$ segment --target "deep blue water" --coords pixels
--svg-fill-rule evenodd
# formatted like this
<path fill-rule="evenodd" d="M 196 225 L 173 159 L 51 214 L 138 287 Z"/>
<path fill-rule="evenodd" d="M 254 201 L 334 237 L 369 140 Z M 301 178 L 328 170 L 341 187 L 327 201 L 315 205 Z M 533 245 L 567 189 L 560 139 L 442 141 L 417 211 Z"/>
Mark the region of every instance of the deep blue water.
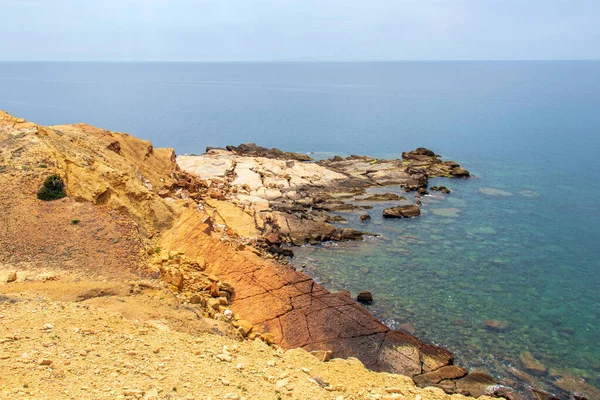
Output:
<path fill-rule="evenodd" d="M 453 349 L 461 363 L 490 370 L 500 377 L 509 377 L 507 366 L 521 367 L 517 355 L 527 349 L 556 373 L 564 369 L 598 386 L 600 370 L 600 294 L 600 194 L 598 153 L 600 149 L 600 62 L 393 62 L 387 63 L 209 63 L 205 64 L 169 63 L 0 63 L 0 108 L 40 124 L 84 122 L 150 139 L 157 146 L 175 147 L 178 153 L 202 153 L 206 145 L 217 146 L 252 141 L 262 145 L 296 151 L 398 157 L 401 152 L 423 145 L 464 165 L 477 176 L 469 181 L 435 181 L 454 190 L 446 199 L 426 199 L 420 219 L 384 222 L 380 217 L 381 205 L 375 205 L 371 223 L 359 225 L 356 214 L 346 215 L 351 225 L 383 235 L 360 242 L 298 249 L 295 263 L 331 289 L 372 290 L 377 302 L 370 308 L 394 327 L 407 322 L 415 327 L 418 336 Z M 506 332 L 492 332 L 481 327 L 485 319 L 503 319 L 510 325 Z M 488 196 L 478 191 L 483 186 L 509 191 L 512 196 Z"/>

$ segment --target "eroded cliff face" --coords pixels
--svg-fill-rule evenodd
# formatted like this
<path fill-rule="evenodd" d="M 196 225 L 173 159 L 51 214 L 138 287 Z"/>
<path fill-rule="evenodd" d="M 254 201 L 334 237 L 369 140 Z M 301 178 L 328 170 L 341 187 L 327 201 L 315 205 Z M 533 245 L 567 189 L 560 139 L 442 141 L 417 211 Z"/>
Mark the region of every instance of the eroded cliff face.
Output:
<path fill-rule="evenodd" d="M 446 389 L 478 396 L 496 390 L 493 380 L 486 378 L 472 383 L 473 377 L 446 373 L 442 368 L 452 363 L 453 356 L 444 349 L 426 344 L 403 332 L 391 331 L 345 293 L 332 294 L 306 276 L 272 259 L 267 259 L 252 239 L 266 233 L 256 225 L 256 215 L 226 198 L 236 190 L 219 179 L 206 180 L 179 170 L 172 149 L 153 149 L 150 143 L 125 134 L 106 131 L 83 124 L 42 127 L 0 112 L 0 179 L 3 188 L 0 198 L 3 225 L 0 233 L 1 261 L 22 268 L 66 267 L 83 276 L 115 277 L 162 276 L 183 303 L 192 303 L 191 289 L 208 292 L 219 301 L 210 305 L 212 316 L 230 308 L 251 324 L 253 336 L 277 343 L 285 348 L 301 347 L 309 351 L 316 350 L 321 357 L 357 357 L 370 369 L 416 376 L 436 371 L 441 379 L 435 383 Z M 36 200 L 36 192 L 50 173 L 56 173 L 65 181 L 68 197 L 50 202 Z M 232 294 L 221 289 L 227 285 L 201 288 L 186 268 L 200 269 L 233 287 Z M 194 262 L 178 263 L 179 254 Z M 246 325 L 238 327 L 248 335 Z"/>

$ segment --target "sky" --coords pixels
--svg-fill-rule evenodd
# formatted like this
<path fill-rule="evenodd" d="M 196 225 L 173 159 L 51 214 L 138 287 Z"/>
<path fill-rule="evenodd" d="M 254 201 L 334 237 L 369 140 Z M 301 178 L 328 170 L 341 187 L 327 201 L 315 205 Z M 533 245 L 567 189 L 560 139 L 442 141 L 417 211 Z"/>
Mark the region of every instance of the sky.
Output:
<path fill-rule="evenodd" d="M 600 0 L 0 0 L 0 60 L 97 61 L 358 61 L 381 60 L 521 60 L 544 59 L 600 59 Z"/>

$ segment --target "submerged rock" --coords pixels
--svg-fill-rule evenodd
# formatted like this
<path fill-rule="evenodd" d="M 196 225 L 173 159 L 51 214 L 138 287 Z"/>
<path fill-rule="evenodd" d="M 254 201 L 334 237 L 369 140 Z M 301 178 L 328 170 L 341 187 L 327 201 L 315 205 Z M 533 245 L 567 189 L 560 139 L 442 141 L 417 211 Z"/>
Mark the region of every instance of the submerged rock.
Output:
<path fill-rule="evenodd" d="M 504 191 L 499 189 L 486 187 L 479 188 L 479 192 L 485 195 L 492 196 L 503 196 L 505 197 L 514 195 L 510 192 Z"/>
<path fill-rule="evenodd" d="M 367 221 L 371 220 L 371 216 L 367 214 L 366 214 L 359 216 L 359 220 L 364 222 Z"/>
<path fill-rule="evenodd" d="M 413 335 L 416 333 L 416 328 L 412 325 L 407 323 L 405 324 L 401 324 L 397 327 L 401 330 Z"/>
<path fill-rule="evenodd" d="M 530 373 L 534 375 L 538 375 L 539 376 L 547 374 L 547 368 L 528 351 L 524 351 L 519 354 L 519 358 L 525 370 Z"/>
<path fill-rule="evenodd" d="M 506 331 L 509 327 L 509 325 L 507 321 L 501 320 L 483 320 L 483 325 L 486 329 L 499 332 Z"/>
<path fill-rule="evenodd" d="M 593 386 L 581 379 L 571 375 L 564 375 L 559 378 L 555 381 L 555 385 L 564 390 L 578 397 L 572 397 L 575 398 L 586 398 L 590 400 L 595 399 L 600 399 L 600 389 Z"/>
<path fill-rule="evenodd" d="M 534 191 L 530 190 L 524 190 L 517 192 L 521 195 L 526 197 L 535 198 L 540 197 L 540 194 Z"/>
<path fill-rule="evenodd" d="M 461 210 L 457 208 L 436 208 L 438 209 L 433 209 L 431 210 L 433 214 L 441 216 L 446 217 L 454 218 L 459 216 Z"/>
<path fill-rule="evenodd" d="M 399 206 L 395 207 L 387 208 L 383 210 L 383 217 L 388 218 L 408 218 L 415 217 L 420 215 L 421 211 L 419 207 L 415 205 L 406 205 L 404 206 Z"/>
<path fill-rule="evenodd" d="M 480 372 L 473 372 L 463 378 L 456 381 L 456 392 L 467 396 L 478 397 L 485 395 L 489 395 L 493 393 L 497 382 L 490 375 Z"/>

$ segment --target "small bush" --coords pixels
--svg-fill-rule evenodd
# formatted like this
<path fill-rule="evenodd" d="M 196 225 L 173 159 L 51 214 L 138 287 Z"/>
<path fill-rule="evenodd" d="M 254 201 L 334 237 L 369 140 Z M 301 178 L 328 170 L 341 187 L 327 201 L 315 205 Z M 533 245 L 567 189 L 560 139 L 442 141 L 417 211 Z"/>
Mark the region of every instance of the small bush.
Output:
<path fill-rule="evenodd" d="M 37 198 L 44 201 L 50 201 L 59 199 L 67 196 L 67 195 L 64 189 L 64 184 L 61 178 L 57 174 L 53 174 L 47 177 L 42 187 L 37 194 Z"/>
<path fill-rule="evenodd" d="M 70 222 L 75 225 L 79 224 L 80 220 L 78 219 L 74 219 Z"/>

